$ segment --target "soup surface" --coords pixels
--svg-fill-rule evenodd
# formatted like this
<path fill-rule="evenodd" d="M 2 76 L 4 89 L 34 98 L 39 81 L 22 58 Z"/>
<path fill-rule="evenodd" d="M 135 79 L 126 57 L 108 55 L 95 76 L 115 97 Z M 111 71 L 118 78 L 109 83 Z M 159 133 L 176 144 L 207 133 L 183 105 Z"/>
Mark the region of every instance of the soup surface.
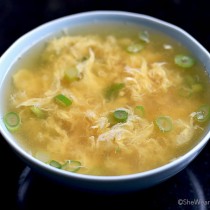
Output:
<path fill-rule="evenodd" d="M 18 67 L 12 77 L 12 87 L 8 97 L 8 113 L 3 117 L 7 127 L 17 138 L 26 150 L 33 156 L 46 163 L 61 170 L 67 170 L 78 173 L 96 175 L 122 175 L 142 172 L 159 167 L 183 155 L 197 143 L 209 120 L 209 83 L 203 67 L 181 44 L 164 35 L 151 30 L 139 27 L 128 29 L 122 27 L 117 30 L 110 26 L 109 30 L 105 30 L 96 28 L 86 32 L 66 34 L 52 38 L 42 45 L 43 49 L 36 54 L 36 59 L 31 61 L 29 56 L 22 59 L 22 63 Z"/>

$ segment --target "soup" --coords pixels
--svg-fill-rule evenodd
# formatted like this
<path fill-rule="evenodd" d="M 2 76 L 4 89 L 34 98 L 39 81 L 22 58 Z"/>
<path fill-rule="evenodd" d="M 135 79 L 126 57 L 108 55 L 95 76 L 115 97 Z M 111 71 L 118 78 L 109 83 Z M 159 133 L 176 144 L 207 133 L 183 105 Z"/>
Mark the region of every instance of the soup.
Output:
<path fill-rule="evenodd" d="M 210 111 L 208 90 L 209 82 L 204 67 L 194 58 L 192 54 L 179 43 L 167 36 L 143 27 L 126 28 L 122 27 L 116 30 L 113 26 L 99 27 L 100 26 L 81 32 L 69 33 L 49 39 L 35 55 L 33 59 L 29 56 L 22 59 L 22 63 L 16 66 L 16 70 L 13 75 L 11 89 L 7 99 L 8 103 L 8 111 L 4 117 L 5 125 L 17 138 L 20 143 L 31 155 L 49 165 L 60 169 L 83 174 L 111 176 L 137 173 L 153 169 L 168 163 L 181 156 L 191 149 L 199 140 L 209 120 Z"/>

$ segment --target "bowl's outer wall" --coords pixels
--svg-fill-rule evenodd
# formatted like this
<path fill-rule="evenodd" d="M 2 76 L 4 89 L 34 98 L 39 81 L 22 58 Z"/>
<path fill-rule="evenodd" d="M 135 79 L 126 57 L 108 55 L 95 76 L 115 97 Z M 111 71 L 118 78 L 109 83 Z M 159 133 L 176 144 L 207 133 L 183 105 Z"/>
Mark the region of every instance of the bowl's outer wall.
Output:
<path fill-rule="evenodd" d="M 5 101 L 5 97 L 11 78 L 12 73 L 11 68 L 15 63 L 26 51 L 41 41 L 66 28 L 73 28 L 77 26 L 102 22 L 121 22 L 143 25 L 165 33 L 174 38 L 187 47 L 204 65 L 210 75 L 210 57 L 208 52 L 191 36 L 180 28 L 160 20 L 148 16 L 126 12 L 110 11 L 99 11 L 97 12 L 88 12 L 69 16 L 52 21 L 41 26 L 33 30 L 20 38 L 4 53 L 0 59 L 0 65 L 1 69 L 0 74 L 0 99 L 1 103 Z M 4 102 L 0 107 L 0 130 L 5 139 L 19 157 L 27 164 L 39 172 L 62 182 L 68 185 L 68 184 L 87 189 L 93 190 L 118 192 L 141 189 L 157 184 L 174 175 L 187 166 L 200 152 L 206 144 L 210 135 L 209 131 L 206 131 L 205 136 L 199 144 L 182 157 L 175 161 L 157 169 L 143 173 L 118 177 L 99 177 L 68 173 L 67 172 L 55 169 L 35 159 L 25 152 L 16 142 L 13 136 L 6 129 L 2 119 L 6 109 Z"/>

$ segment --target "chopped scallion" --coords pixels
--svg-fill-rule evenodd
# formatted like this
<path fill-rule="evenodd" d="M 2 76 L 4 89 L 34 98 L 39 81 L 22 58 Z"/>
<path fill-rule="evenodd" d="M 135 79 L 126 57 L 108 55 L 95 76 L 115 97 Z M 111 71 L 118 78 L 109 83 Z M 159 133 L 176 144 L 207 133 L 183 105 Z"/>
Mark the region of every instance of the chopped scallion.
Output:
<path fill-rule="evenodd" d="M 191 88 L 192 88 L 192 92 L 195 93 L 199 93 L 203 91 L 203 89 L 204 89 L 202 84 L 198 83 L 194 84 L 193 84 Z"/>
<path fill-rule="evenodd" d="M 110 125 L 110 127 L 111 127 L 119 122 L 114 118 L 113 113 L 109 113 L 107 117 L 108 121 Z"/>
<path fill-rule="evenodd" d="M 118 122 L 122 122 L 122 123 L 127 121 L 128 115 L 128 113 L 124 110 L 117 110 L 115 111 L 114 111 L 113 115 L 115 120 Z"/>
<path fill-rule="evenodd" d="M 10 112 L 6 114 L 3 119 L 4 121 L 4 123 L 7 129 L 12 132 L 18 130 L 21 121 L 19 115 L 15 112 Z"/>
<path fill-rule="evenodd" d="M 189 56 L 185 55 L 176 55 L 174 59 L 175 64 L 183 68 L 188 68 L 192 67 L 195 63 L 194 59 Z"/>
<path fill-rule="evenodd" d="M 105 98 L 109 100 L 112 100 L 118 97 L 120 90 L 121 90 L 123 89 L 125 85 L 122 83 L 117 83 L 113 84 L 105 90 Z"/>
<path fill-rule="evenodd" d="M 138 115 L 140 117 L 144 117 L 145 113 L 145 111 L 144 107 L 139 105 L 140 106 L 136 106 L 134 109 L 134 114 Z"/>
<path fill-rule="evenodd" d="M 58 104 L 63 106 L 68 107 L 72 104 L 72 99 L 69 98 L 62 94 L 60 94 L 56 96 L 55 97 L 56 104 L 57 102 Z"/>
<path fill-rule="evenodd" d="M 193 95 L 191 94 L 199 93 L 203 91 L 204 91 L 204 86 L 201 82 L 199 76 L 195 75 L 197 76 L 188 75 L 186 76 L 185 76 L 183 81 L 184 83 L 183 82 L 183 87 L 180 88 L 180 95 L 186 97 Z"/>
<path fill-rule="evenodd" d="M 197 82 L 197 78 L 192 76 L 193 75 L 188 75 L 184 77 L 184 83 L 188 86 L 190 87 Z"/>
<path fill-rule="evenodd" d="M 165 132 L 171 131 L 173 126 L 172 125 L 172 119 L 168 116 L 161 116 L 157 118 L 156 118 L 155 122 L 158 127 L 160 130 L 160 131 Z"/>
<path fill-rule="evenodd" d="M 66 170 L 72 172 L 77 172 L 81 167 L 81 163 L 78 161 L 72 160 L 68 160 L 62 165 L 61 169 Z"/>
<path fill-rule="evenodd" d="M 127 52 L 132 53 L 137 53 L 141 51 L 144 47 L 142 44 L 130 44 L 127 48 Z"/>
<path fill-rule="evenodd" d="M 120 145 L 116 146 L 115 151 L 116 154 L 121 152 L 121 148 L 118 146 Z"/>
<path fill-rule="evenodd" d="M 36 106 L 33 106 L 30 108 L 33 114 L 37 117 L 42 119 L 46 117 L 47 116 L 45 111 L 44 111 L 40 108 Z"/>
<path fill-rule="evenodd" d="M 61 169 L 62 165 L 58 162 L 54 160 L 51 160 L 49 163 L 49 165 L 59 169 Z"/>
<path fill-rule="evenodd" d="M 65 76 L 64 74 L 65 79 L 66 79 L 71 82 L 79 79 L 79 73 L 77 68 L 71 68 L 65 71 Z"/>
<path fill-rule="evenodd" d="M 210 106 L 206 104 L 205 104 L 201 106 L 200 106 L 196 112 L 196 113 L 195 117 L 196 121 L 201 122 L 206 122 L 209 118 L 210 120 Z"/>
<path fill-rule="evenodd" d="M 180 96 L 187 98 L 191 97 L 192 95 L 192 89 L 188 87 L 182 87 L 178 90 L 180 91 L 178 92 Z"/>
<path fill-rule="evenodd" d="M 144 31 L 139 34 L 139 39 L 144 42 L 147 43 L 151 42 L 150 41 L 149 39 L 149 35 L 148 31 Z"/>

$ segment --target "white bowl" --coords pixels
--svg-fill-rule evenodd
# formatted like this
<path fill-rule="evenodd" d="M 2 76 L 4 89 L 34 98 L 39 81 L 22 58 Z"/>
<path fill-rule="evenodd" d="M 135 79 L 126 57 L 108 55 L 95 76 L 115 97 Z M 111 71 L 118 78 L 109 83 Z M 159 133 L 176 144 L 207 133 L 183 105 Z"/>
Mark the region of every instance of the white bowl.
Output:
<path fill-rule="evenodd" d="M 77 26 L 82 26 L 97 23 L 103 24 L 104 21 L 117 22 L 129 24 L 130 23 L 145 26 L 163 32 L 177 40 L 189 49 L 199 61 L 203 63 L 208 73 L 210 73 L 210 56 L 206 49 L 200 44 L 190 35 L 179 27 L 152 17 L 140 14 L 136 14 L 127 12 L 113 11 L 94 11 L 92 12 L 81 13 L 74 15 L 67 16 L 42 25 L 31 31 L 20 38 L 4 53 L 0 59 L 0 100 L 1 104 L 0 109 L 0 131 L 6 141 L 20 158 L 33 169 L 43 174 L 67 185 L 86 190 L 106 192 L 125 192 L 143 189 L 159 183 L 167 179 L 176 174 L 187 166 L 201 151 L 208 142 L 210 135 L 210 128 L 208 127 L 205 131 L 198 144 L 192 148 L 189 152 L 174 161 L 155 169 L 144 172 L 129 175 L 115 176 L 97 176 L 77 174 L 54 168 L 36 159 L 27 153 L 16 141 L 14 137 L 6 128 L 3 122 L 3 116 L 6 110 L 5 99 L 10 78 L 13 72 L 13 68 L 12 67 L 22 55 L 39 42 L 59 32 L 69 28 L 73 28 Z"/>

